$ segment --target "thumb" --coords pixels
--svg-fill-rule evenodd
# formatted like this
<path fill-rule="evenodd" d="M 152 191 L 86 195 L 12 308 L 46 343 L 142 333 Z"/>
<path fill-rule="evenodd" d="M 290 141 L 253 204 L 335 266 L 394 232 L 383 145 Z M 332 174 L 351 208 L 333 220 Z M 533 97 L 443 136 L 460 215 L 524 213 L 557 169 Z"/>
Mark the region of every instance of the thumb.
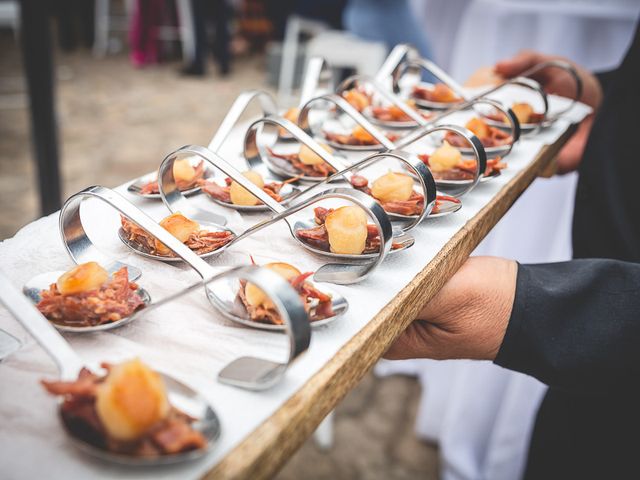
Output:
<path fill-rule="evenodd" d="M 539 54 L 533 51 L 525 50 L 520 52 L 512 58 L 503 60 L 497 63 L 494 68 L 495 72 L 507 78 L 514 77 L 540 62 Z"/>

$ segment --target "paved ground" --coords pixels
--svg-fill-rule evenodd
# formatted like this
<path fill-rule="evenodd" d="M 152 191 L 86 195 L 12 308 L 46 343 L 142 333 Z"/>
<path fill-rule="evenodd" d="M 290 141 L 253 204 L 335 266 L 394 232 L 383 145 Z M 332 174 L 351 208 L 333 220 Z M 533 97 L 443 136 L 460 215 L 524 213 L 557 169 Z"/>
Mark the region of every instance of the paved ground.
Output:
<path fill-rule="evenodd" d="M 140 174 L 155 169 L 166 153 L 187 143 L 207 143 L 235 96 L 244 88 L 264 88 L 264 63 L 260 58 L 238 61 L 229 79 L 219 79 L 213 73 L 202 79 L 183 79 L 176 74 L 178 64 L 134 70 L 123 55 L 97 60 L 84 52 L 71 55 L 56 54 L 57 96 L 64 192 L 67 196 L 91 184 L 114 186 Z M 420 388 L 414 379 L 399 377 L 376 379 L 370 374 L 345 400 L 337 410 L 335 447 L 328 452 L 320 452 L 311 440 L 295 455 L 279 475 L 279 479 L 435 479 L 437 475 L 437 449 L 416 439 L 412 429 Z M 11 36 L 0 34 L 0 206 L 0 239 L 11 237 L 21 226 L 38 217 L 34 170 L 31 157 L 27 103 L 19 53 Z"/>
<path fill-rule="evenodd" d="M 335 411 L 335 444 L 329 452 L 321 452 L 312 440 L 308 441 L 292 458 L 278 476 L 279 480 L 315 479 L 320 480 L 341 480 L 362 479 L 371 480 L 412 479 L 435 480 L 438 476 L 438 466 L 437 449 L 417 439 L 413 430 L 416 410 L 420 392 L 420 387 L 414 378 L 395 376 L 379 379 L 370 374 L 346 398 Z"/>

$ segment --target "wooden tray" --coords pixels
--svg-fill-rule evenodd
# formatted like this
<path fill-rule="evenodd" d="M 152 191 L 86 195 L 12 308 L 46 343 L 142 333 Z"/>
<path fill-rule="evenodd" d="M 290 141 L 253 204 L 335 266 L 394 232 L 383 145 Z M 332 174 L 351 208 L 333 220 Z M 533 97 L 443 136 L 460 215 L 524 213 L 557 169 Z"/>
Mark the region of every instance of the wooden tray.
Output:
<path fill-rule="evenodd" d="M 515 201 L 548 166 L 575 131 L 577 125 L 571 125 L 554 144 L 544 146 L 535 159 L 502 188 L 490 204 L 486 205 L 453 236 L 434 259 L 356 335 L 352 337 L 324 367 L 313 376 L 268 419 L 264 422 L 231 451 L 207 474 L 204 478 L 254 479 L 271 478 L 313 432 L 323 419 L 363 377 L 381 357 L 393 342 L 415 317 L 423 307 L 458 269 L 480 242 L 504 215 Z"/>

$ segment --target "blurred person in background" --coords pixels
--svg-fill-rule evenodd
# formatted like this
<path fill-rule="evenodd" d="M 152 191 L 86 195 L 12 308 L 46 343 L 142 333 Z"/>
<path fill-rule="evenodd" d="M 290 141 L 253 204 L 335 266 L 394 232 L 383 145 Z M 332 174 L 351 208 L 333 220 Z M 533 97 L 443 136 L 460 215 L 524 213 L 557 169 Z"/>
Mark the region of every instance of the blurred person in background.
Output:
<path fill-rule="evenodd" d="M 357 36 L 367 40 L 384 42 L 389 50 L 398 44 L 407 43 L 415 47 L 424 58 L 433 58 L 430 46 L 423 28 L 416 20 L 416 16 L 412 11 L 408 0 L 348 0 L 343 16 L 343 22 L 346 29 Z"/>
<path fill-rule="evenodd" d="M 79 45 L 89 48 L 93 45 L 94 37 L 94 2 L 83 0 L 56 0 L 52 3 L 55 17 L 57 21 L 57 32 L 60 46 L 62 50 L 68 52 L 72 51 Z"/>
<path fill-rule="evenodd" d="M 219 73 L 224 76 L 229 74 L 231 66 L 230 33 L 231 7 L 226 0 L 191 0 L 195 43 L 195 52 L 193 61 L 182 69 L 183 74 L 188 75 L 203 76 L 206 71 L 206 60 L 209 49 L 218 65 Z M 209 27 L 213 27 L 215 36 L 212 43 L 209 38 Z"/>
<path fill-rule="evenodd" d="M 280 41 L 284 39 L 287 21 L 291 15 L 297 15 L 305 18 L 319 21 L 327 24 L 330 28 L 339 30 L 343 28 L 342 21 L 343 13 L 347 0 L 325 0 L 321 1 L 313 0 L 270 0 L 265 3 L 266 13 L 273 25 L 273 39 Z"/>

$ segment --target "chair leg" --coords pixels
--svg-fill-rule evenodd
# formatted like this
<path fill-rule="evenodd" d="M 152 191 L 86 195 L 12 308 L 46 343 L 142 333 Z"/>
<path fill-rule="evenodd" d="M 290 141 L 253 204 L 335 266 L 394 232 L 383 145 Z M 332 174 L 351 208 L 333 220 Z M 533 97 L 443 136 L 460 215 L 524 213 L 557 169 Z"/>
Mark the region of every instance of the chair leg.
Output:
<path fill-rule="evenodd" d="M 109 26 L 110 22 L 109 13 L 109 0 L 95 0 L 95 10 L 94 17 L 95 27 L 94 25 L 95 33 L 93 51 L 94 56 L 99 57 L 103 57 L 108 53 L 109 41 Z"/>
<path fill-rule="evenodd" d="M 291 16 L 287 21 L 284 39 L 281 54 L 281 61 L 278 85 L 278 97 L 284 104 L 288 104 L 291 98 L 297 57 L 300 29 L 300 22 L 296 16 Z"/>
<path fill-rule="evenodd" d="M 324 451 L 328 451 L 333 447 L 334 443 L 334 411 L 331 411 L 320 424 L 317 428 L 313 435 L 314 440 L 318 448 Z"/>
<path fill-rule="evenodd" d="M 191 0 L 177 0 L 177 5 L 179 21 L 179 28 L 183 58 L 183 62 L 188 65 L 194 61 L 195 57 L 195 34 L 193 26 L 193 15 L 191 3 Z"/>

